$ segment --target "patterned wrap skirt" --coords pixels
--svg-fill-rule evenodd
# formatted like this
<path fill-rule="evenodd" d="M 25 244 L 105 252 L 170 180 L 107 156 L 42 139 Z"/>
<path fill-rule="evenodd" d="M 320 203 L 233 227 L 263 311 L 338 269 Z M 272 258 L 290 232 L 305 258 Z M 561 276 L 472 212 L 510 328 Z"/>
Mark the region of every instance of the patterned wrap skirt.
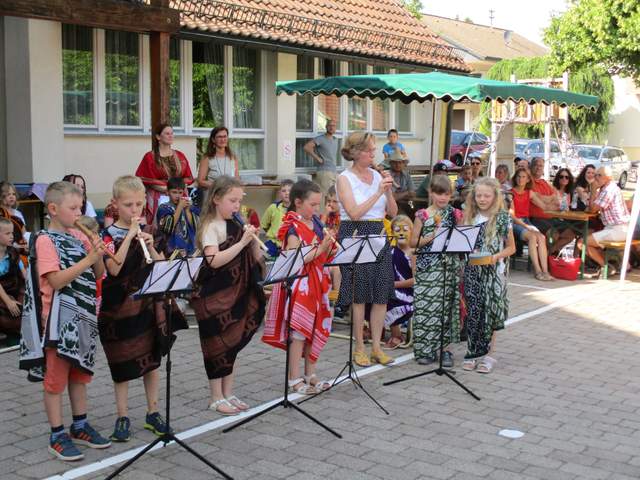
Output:
<path fill-rule="evenodd" d="M 388 304 L 390 300 L 395 299 L 394 280 L 394 273 L 390 246 L 388 242 L 381 252 L 376 263 L 362 264 L 351 266 L 340 266 L 342 278 L 337 305 L 343 307 L 353 304 Z M 379 235 L 385 227 L 382 221 L 355 221 L 345 220 L 340 223 L 339 234 L 339 239 L 352 236 L 357 228 L 357 235 Z"/>

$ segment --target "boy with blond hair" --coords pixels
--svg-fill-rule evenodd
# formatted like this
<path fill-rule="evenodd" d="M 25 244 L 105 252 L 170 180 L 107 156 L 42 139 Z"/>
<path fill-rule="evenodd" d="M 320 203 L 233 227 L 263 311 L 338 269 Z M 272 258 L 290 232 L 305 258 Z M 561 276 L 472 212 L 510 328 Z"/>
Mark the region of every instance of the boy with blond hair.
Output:
<path fill-rule="evenodd" d="M 81 214 L 83 195 L 76 185 L 64 181 L 50 184 L 45 194 L 45 205 L 51 220 L 48 228 L 33 236 L 30 245 L 30 262 L 22 324 L 20 367 L 27 370 L 36 367 L 44 368 L 44 404 L 51 430 L 48 451 L 64 461 L 80 460 L 84 456 L 73 443 L 99 449 L 109 447 L 110 442 L 93 429 L 87 421 L 86 385 L 91 381 L 95 366 L 97 329 L 96 314 L 96 278 L 103 276 L 104 268 L 102 257 L 105 249 L 102 242 L 91 243 L 87 237 L 74 227 Z M 63 430 L 62 393 L 68 388 L 73 420 L 69 434 Z"/>
<path fill-rule="evenodd" d="M 168 332 L 163 303 L 154 299 L 133 297 L 133 293 L 140 289 L 153 268 L 153 264 L 147 264 L 141 242 L 145 243 L 152 260 L 161 260 L 164 256 L 156 250 L 150 228 L 141 226 L 139 222 L 144 222 L 145 189 L 141 179 L 133 176 L 120 176 L 113 185 L 113 202 L 119 213 L 119 218 L 102 232 L 102 238 L 106 247 L 121 264 L 105 256 L 107 275 L 102 284 L 102 301 L 98 324 L 100 337 L 107 359 L 114 384 L 117 414 L 112 440 L 118 442 L 127 442 L 131 437 L 128 413 L 128 381 L 143 377 L 147 409 L 144 428 L 161 437 L 166 431 L 166 423 L 158 411 L 159 374 L 157 369 L 160 365 L 161 359 L 171 341 L 172 332 Z M 184 318 L 173 302 L 174 324 L 187 329 Z"/>

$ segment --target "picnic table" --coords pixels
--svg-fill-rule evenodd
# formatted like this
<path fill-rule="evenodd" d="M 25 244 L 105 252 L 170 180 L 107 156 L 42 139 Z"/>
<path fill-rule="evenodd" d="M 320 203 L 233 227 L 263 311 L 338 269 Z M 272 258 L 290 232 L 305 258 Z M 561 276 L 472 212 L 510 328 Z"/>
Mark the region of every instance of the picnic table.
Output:
<path fill-rule="evenodd" d="M 586 245 L 589 232 L 589 220 L 598 216 L 598 214 L 584 211 L 545 211 L 545 213 L 555 219 L 567 220 L 566 225 L 577 234 L 582 237 L 584 243 L 581 254 L 580 279 L 584 278 L 585 265 L 586 261 Z"/>

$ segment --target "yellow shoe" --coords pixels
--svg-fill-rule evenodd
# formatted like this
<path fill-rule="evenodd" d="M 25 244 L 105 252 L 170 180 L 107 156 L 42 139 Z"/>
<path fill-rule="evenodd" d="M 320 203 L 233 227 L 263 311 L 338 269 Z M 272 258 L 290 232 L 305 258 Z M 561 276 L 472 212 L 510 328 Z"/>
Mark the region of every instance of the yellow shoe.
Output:
<path fill-rule="evenodd" d="M 371 361 L 374 363 L 378 363 L 382 365 L 387 365 L 391 364 L 395 361 L 394 358 L 388 355 L 382 351 L 377 351 L 379 352 L 372 351 L 371 356 Z"/>
<path fill-rule="evenodd" d="M 353 361 L 359 366 L 363 367 L 367 367 L 371 366 L 371 361 L 368 355 L 363 351 L 355 351 L 353 354 Z"/>

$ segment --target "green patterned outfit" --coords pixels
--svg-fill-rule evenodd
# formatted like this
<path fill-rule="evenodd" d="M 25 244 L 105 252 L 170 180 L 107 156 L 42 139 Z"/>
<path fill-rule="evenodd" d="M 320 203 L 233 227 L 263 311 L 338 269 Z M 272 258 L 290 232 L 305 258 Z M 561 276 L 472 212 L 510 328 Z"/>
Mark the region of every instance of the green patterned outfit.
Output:
<path fill-rule="evenodd" d="M 460 341 L 460 314 L 461 296 L 460 285 L 462 273 L 463 262 L 457 254 L 444 255 L 438 254 L 429 254 L 430 245 L 426 245 L 417 252 L 414 298 L 413 332 L 414 338 L 413 345 L 415 360 L 435 356 L 439 348 L 440 342 L 441 319 L 444 315 L 445 326 L 444 331 L 444 346 Z M 434 217 L 428 217 L 427 210 L 419 210 L 415 215 L 423 221 L 421 237 L 432 235 L 438 229 Z M 440 226 L 449 227 L 456 225 L 456 217 L 461 217 L 461 212 L 449 205 L 439 212 L 441 219 Z"/>
<path fill-rule="evenodd" d="M 464 272 L 464 293 L 467 310 L 467 316 L 465 322 L 467 334 L 467 351 L 464 359 L 473 359 L 482 357 L 489 353 L 493 331 L 504 329 L 504 323 L 508 314 L 507 282 L 508 268 L 508 259 L 501 259 L 497 264 L 477 266 L 467 265 Z M 509 213 L 503 210 L 497 213 L 495 235 L 490 239 L 486 239 L 486 219 L 478 216 L 473 223 L 482 225 L 474 250 L 496 254 L 504 248 L 512 225 Z"/>

